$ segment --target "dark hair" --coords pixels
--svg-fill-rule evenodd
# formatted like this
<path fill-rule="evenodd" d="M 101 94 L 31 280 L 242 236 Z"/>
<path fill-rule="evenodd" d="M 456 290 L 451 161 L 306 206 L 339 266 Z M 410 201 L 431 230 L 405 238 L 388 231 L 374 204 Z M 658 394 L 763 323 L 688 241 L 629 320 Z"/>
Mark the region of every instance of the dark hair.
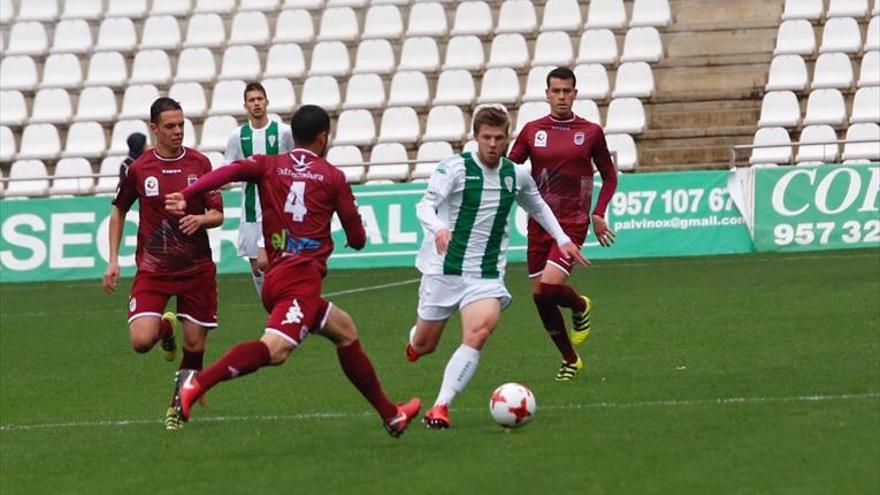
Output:
<path fill-rule="evenodd" d="M 251 82 L 246 85 L 243 96 L 246 101 L 246 93 L 253 91 L 260 91 L 263 95 L 264 98 L 267 98 L 267 94 L 265 88 L 258 82 Z"/>
<path fill-rule="evenodd" d="M 496 127 L 503 127 L 507 133 L 509 130 L 509 118 L 507 112 L 495 107 L 483 107 L 478 110 L 473 119 L 473 130 L 475 135 L 478 134 L 481 126 L 486 125 Z"/>
<path fill-rule="evenodd" d="M 546 79 L 546 84 L 549 89 L 550 83 L 550 79 L 555 78 L 565 80 L 571 80 L 573 86 L 576 86 L 576 79 L 575 75 L 572 70 L 566 67 L 556 67 L 547 74 Z"/>
<path fill-rule="evenodd" d="M 160 114 L 166 111 L 183 110 L 177 101 L 167 97 L 160 97 L 153 102 L 150 108 L 150 121 L 154 124 L 158 124 L 160 120 Z"/>
<path fill-rule="evenodd" d="M 330 118 L 327 112 L 322 107 L 314 105 L 302 105 L 294 114 L 291 120 L 292 136 L 297 146 L 306 146 L 314 143 L 320 133 L 330 131 Z"/>

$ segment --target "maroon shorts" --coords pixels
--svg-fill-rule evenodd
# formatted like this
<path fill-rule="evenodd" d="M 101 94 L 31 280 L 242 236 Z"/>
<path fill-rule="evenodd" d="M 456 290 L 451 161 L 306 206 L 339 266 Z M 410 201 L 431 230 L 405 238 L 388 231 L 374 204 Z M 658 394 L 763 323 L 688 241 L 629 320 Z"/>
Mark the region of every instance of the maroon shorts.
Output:
<path fill-rule="evenodd" d="M 217 305 L 216 268 L 212 265 L 201 272 L 185 277 L 175 277 L 142 272 L 136 274 L 129 298 L 129 322 L 143 316 L 161 316 L 170 297 L 177 296 L 177 318 L 188 320 L 206 328 L 217 328 Z"/>
<path fill-rule="evenodd" d="M 551 235 L 539 227 L 529 229 L 527 255 L 528 276 L 532 278 L 539 277 L 547 264 L 551 264 L 570 275 L 574 267 L 573 263 L 562 255 L 556 242 Z M 585 225 L 563 225 L 563 230 L 571 239 L 573 243 L 580 247 L 584 242 L 589 224 Z"/>
<path fill-rule="evenodd" d="M 278 266 L 266 274 L 262 294 L 262 302 L 269 315 L 266 325 L 265 331 L 280 336 L 293 345 L 298 346 L 310 333 L 321 330 L 329 313 L 330 303 L 320 297 L 322 286 L 322 275 L 318 269 L 310 265 L 295 265 L 291 266 Z"/>

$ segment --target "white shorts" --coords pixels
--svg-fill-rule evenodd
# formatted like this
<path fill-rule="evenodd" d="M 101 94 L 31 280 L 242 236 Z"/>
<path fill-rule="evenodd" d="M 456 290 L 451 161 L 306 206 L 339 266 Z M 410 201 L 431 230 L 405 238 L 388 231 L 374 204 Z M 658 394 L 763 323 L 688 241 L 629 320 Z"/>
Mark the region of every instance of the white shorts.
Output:
<path fill-rule="evenodd" d="M 439 321 L 448 319 L 456 310 L 464 307 L 473 302 L 486 299 L 496 298 L 500 300 L 502 310 L 510 305 L 512 297 L 506 288 L 502 278 L 486 279 L 467 276 L 449 275 L 438 275 L 424 274 L 421 279 L 419 291 L 418 317 L 426 321 Z"/>
<path fill-rule="evenodd" d="M 264 248 L 264 241 L 262 233 L 262 226 L 261 222 L 241 222 L 239 227 L 238 236 L 238 255 L 244 257 L 251 259 L 257 259 L 258 255 L 258 249 Z"/>

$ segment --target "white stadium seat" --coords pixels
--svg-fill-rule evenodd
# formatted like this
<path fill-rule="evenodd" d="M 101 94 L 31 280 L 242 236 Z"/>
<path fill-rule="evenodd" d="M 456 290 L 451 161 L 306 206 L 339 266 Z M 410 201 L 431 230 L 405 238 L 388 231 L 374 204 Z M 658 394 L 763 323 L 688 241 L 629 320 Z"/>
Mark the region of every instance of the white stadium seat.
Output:
<path fill-rule="evenodd" d="M 425 3 L 417 3 L 412 6 L 410 10 L 406 37 L 423 36 L 440 38 L 445 36 L 448 32 L 448 27 L 446 14 L 442 5 L 437 2 L 429 2 Z"/>
<path fill-rule="evenodd" d="M 16 22 L 12 27 L 9 33 L 9 41 L 5 51 L 10 55 L 24 55 L 41 56 L 46 54 L 48 50 L 48 38 L 44 27 L 42 23 L 34 21 Z"/>
<path fill-rule="evenodd" d="M 21 21 L 37 21 L 51 23 L 57 20 L 59 15 L 58 0 L 27 0 L 18 2 L 19 8 L 17 19 Z"/>
<path fill-rule="evenodd" d="M 330 112 L 335 112 L 339 107 L 341 103 L 341 99 L 339 87 L 336 79 L 331 76 L 311 76 L 306 79 L 303 86 L 302 95 L 301 99 L 303 104 L 312 104 L 320 106 Z"/>
<path fill-rule="evenodd" d="M 458 70 L 444 70 L 438 77 L 435 97 L 433 101 L 433 105 L 470 105 L 474 101 L 476 96 L 473 78 L 469 71 L 460 69 Z"/>
<path fill-rule="evenodd" d="M 269 99 L 268 111 L 288 114 L 292 112 L 296 106 L 296 97 L 292 83 L 288 78 L 269 78 L 263 80 L 262 84 L 267 93 L 268 101 Z"/>
<path fill-rule="evenodd" d="M 172 73 L 171 64 L 168 56 L 164 50 L 141 50 L 135 55 L 129 84 L 154 84 L 163 86 L 168 84 L 172 77 Z"/>
<path fill-rule="evenodd" d="M 662 27 L 671 23 L 671 13 L 669 0 L 635 0 L 629 25 L 633 27 L 647 26 Z"/>
<path fill-rule="evenodd" d="M 865 43 L 863 48 L 865 52 L 880 50 L 880 16 L 874 15 L 869 22 L 867 29 Z"/>
<path fill-rule="evenodd" d="M 315 31 L 312 16 L 307 10 L 299 9 L 292 10 L 284 10 L 277 17 L 276 22 L 275 35 L 273 39 L 273 45 L 280 43 L 313 43 L 315 36 Z"/>
<path fill-rule="evenodd" d="M 348 109 L 372 109 L 381 108 L 385 103 L 385 89 L 381 77 L 377 74 L 355 74 L 348 80 L 343 108 Z"/>
<path fill-rule="evenodd" d="M 414 179 L 422 179 L 430 177 L 439 162 L 444 159 L 452 155 L 454 151 L 452 147 L 448 142 L 439 141 L 437 142 L 430 142 L 422 143 L 419 147 L 416 158 L 417 162 L 414 167 L 411 177 Z"/>
<path fill-rule="evenodd" d="M 775 56 L 771 62 L 767 83 L 765 87 L 765 91 L 777 91 L 781 90 L 802 91 L 806 89 L 808 82 L 808 76 L 805 60 L 799 55 L 791 54 L 789 55 L 781 55 Z"/>
<path fill-rule="evenodd" d="M 268 53 L 264 77 L 276 77 L 299 78 L 305 76 L 306 70 L 305 57 L 299 45 L 290 43 L 292 44 L 273 44 Z"/>
<path fill-rule="evenodd" d="M 607 111 L 605 129 L 606 133 L 618 133 L 637 134 L 645 131 L 646 125 L 646 119 L 644 109 L 640 100 L 636 98 L 619 98 L 611 101 Z"/>
<path fill-rule="evenodd" d="M 782 17 L 783 20 L 797 19 L 816 20 L 820 19 L 824 10 L 823 0 L 786 0 L 784 6 Z"/>
<path fill-rule="evenodd" d="M 880 123 L 880 87 L 866 87 L 858 89 L 853 100 L 852 113 L 849 120 L 850 124 L 859 123 Z"/>
<path fill-rule="evenodd" d="M 92 51 L 93 41 L 92 34 L 88 23 L 82 19 L 61 20 L 55 27 L 52 47 L 49 53 L 71 53 L 84 54 Z"/>
<path fill-rule="evenodd" d="M 537 18 L 534 5 L 531 1 L 525 0 L 505 0 L 501 5 L 499 10 L 498 23 L 495 32 L 498 34 L 510 33 L 529 34 L 534 33 L 537 28 Z"/>
<path fill-rule="evenodd" d="M 859 79 L 858 84 L 859 87 L 872 86 L 880 86 L 880 51 L 870 51 L 865 53 L 862 59 Z"/>
<path fill-rule="evenodd" d="M 625 27 L 627 23 L 626 12 L 624 5 L 623 0 L 590 0 L 589 7 L 585 26 L 587 29 L 604 28 L 616 29 Z"/>
<path fill-rule="evenodd" d="M 364 39 L 397 39 L 401 37 L 403 33 L 403 22 L 400 11 L 396 6 L 390 5 L 373 5 L 366 12 L 362 37 Z"/>
<path fill-rule="evenodd" d="M 425 132 L 423 136 L 423 141 L 460 141 L 465 134 L 465 126 L 463 114 L 459 106 L 438 106 L 432 107 L 428 114 Z"/>
<path fill-rule="evenodd" d="M 125 84 L 128 78 L 127 68 L 122 54 L 114 51 L 93 53 L 89 61 L 87 75 L 85 83 L 86 86 L 97 86 L 120 87 Z"/>
<path fill-rule="evenodd" d="M 880 126 L 876 123 L 860 123 L 851 125 L 847 130 L 842 158 L 844 160 L 864 159 L 874 161 L 880 161 Z M 858 143 L 854 141 L 871 141 Z"/>
<path fill-rule="evenodd" d="M 146 122 L 143 120 L 117 120 L 114 124 L 111 135 L 110 149 L 108 150 L 108 154 L 117 154 L 127 155 L 128 150 L 127 139 L 131 133 L 138 132 L 147 136 L 148 144 L 150 140 L 150 132 Z"/>
<path fill-rule="evenodd" d="M 0 162 L 5 162 L 10 161 L 14 158 L 17 151 L 17 146 L 14 135 L 9 127 L 4 125 L 0 127 Z"/>
<path fill-rule="evenodd" d="M 175 82 L 200 82 L 204 83 L 211 82 L 216 78 L 216 68 L 214 56 L 209 48 L 202 47 L 197 48 L 186 48 L 181 51 L 178 58 L 177 71 L 175 78 Z"/>
<path fill-rule="evenodd" d="M 103 16 L 104 12 L 103 0 L 78 0 L 76 1 L 67 1 L 63 2 L 63 11 L 60 19 L 78 19 L 94 21 L 98 20 Z"/>
<path fill-rule="evenodd" d="M 200 145 L 200 151 L 225 151 L 229 135 L 236 130 L 239 125 L 235 118 L 229 115 L 209 116 L 204 122 L 202 126 L 201 137 L 199 141 Z"/>
<path fill-rule="evenodd" d="M 137 38 L 134 24 L 129 18 L 121 17 L 106 18 L 101 22 L 95 48 L 96 51 L 115 51 L 127 53 L 133 51 L 137 45 Z"/>
<path fill-rule="evenodd" d="M 243 105 L 243 96 L 246 84 L 243 80 L 224 80 L 217 83 L 214 87 L 209 111 L 209 115 L 244 115 L 246 111 Z"/>
<path fill-rule="evenodd" d="M 505 68 L 523 69 L 529 66 L 530 60 L 528 47 L 525 38 L 520 34 L 512 34 L 500 34 L 495 36 L 492 41 L 489 60 L 486 66 L 488 68 Z"/>
<path fill-rule="evenodd" d="M 417 142 L 421 134 L 419 119 L 414 109 L 410 107 L 394 107 L 385 109 L 382 115 L 378 142 L 389 142 L 412 143 Z"/>
<path fill-rule="evenodd" d="M 616 156 L 615 164 L 620 171 L 631 171 L 637 168 L 638 160 L 636 145 L 632 137 L 628 134 L 610 134 L 605 136 L 606 142 L 609 152 Z"/>
<path fill-rule="evenodd" d="M 355 41 L 359 35 L 359 29 L 357 17 L 353 9 L 346 7 L 339 7 L 337 8 L 328 8 L 324 10 L 321 16 L 320 30 L 317 39 L 320 41 L 344 41 L 348 42 Z"/>
<path fill-rule="evenodd" d="M 55 126 L 51 124 L 44 123 L 42 124 L 32 124 L 28 125 L 24 128 L 22 133 L 19 152 L 17 158 L 22 159 L 30 159 L 51 160 L 57 158 L 61 151 L 61 143 L 59 134 Z"/>
<path fill-rule="evenodd" d="M 657 62 L 663 57 L 663 51 L 661 39 L 659 33 L 655 27 L 639 27 L 629 29 L 625 37 L 623 52 L 620 58 L 621 62 L 635 62 L 639 61 L 650 62 Z"/>
<path fill-rule="evenodd" d="M 39 160 L 16 160 L 11 166 L 9 174 L 9 179 L 18 179 L 7 183 L 6 196 L 41 196 L 47 194 L 49 186 L 48 174 L 45 164 Z"/>
<path fill-rule="evenodd" d="M 258 79 L 262 71 L 259 54 L 254 46 L 229 46 L 223 54 L 221 69 L 218 79 L 235 79 L 254 80 Z"/>
<path fill-rule="evenodd" d="M 513 68 L 493 68 L 487 70 L 484 74 L 482 79 L 480 95 L 477 100 L 478 103 L 500 103 L 509 104 L 514 103 L 519 100 L 520 92 L 519 79 Z"/>
<path fill-rule="evenodd" d="M 837 161 L 839 150 L 836 133 L 832 127 L 828 125 L 816 125 L 814 126 L 805 126 L 801 133 L 796 158 L 797 163 L 808 162 L 812 162 L 833 163 Z"/>
<path fill-rule="evenodd" d="M 33 59 L 29 56 L 6 56 L 0 59 L 0 87 L 4 90 L 15 90 L 32 91 L 37 84 L 38 80 L 36 65 Z"/>
<path fill-rule="evenodd" d="M 836 89 L 822 89 L 812 91 L 809 95 L 803 121 L 803 125 L 821 124 L 840 125 L 844 123 L 846 119 L 846 109 L 844 100 L 841 92 Z"/>
<path fill-rule="evenodd" d="M 864 17 L 869 11 L 868 0 L 830 0 L 828 9 L 826 12 L 826 18 L 841 17 Z"/>
<path fill-rule="evenodd" d="M 862 47 L 861 31 L 856 20 L 850 17 L 839 17 L 827 20 L 824 26 L 821 45 L 819 49 L 820 53 L 833 52 L 839 52 L 854 53 L 860 51 Z"/>
<path fill-rule="evenodd" d="M 768 127 L 759 129 L 756 133 L 753 140 L 753 146 L 762 146 L 753 148 L 749 161 L 750 164 L 786 164 L 791 161 L 792 153 L 791 142 L 789 134 L 785 128 L 779 127 Z"/>
<path fill-rule="evenodd" d="M 375 124 L 372 115 L 368 110 L 359 109 L 357 110 L 343 110 L 340 114 L 337 121 L 335 132 L 332 142 L 335 145 L 359 145 L 359 146 L 372 144 L 375 140 L 376 136 Z"/>
<path fill-rule="evenodd" d="M 616 63 L 618 60 L 618 47 L 616 39 L 612 31 L 608 29 L 600 29 L 596 30 L 588 30 L 583 33 L 580 39 L 578 55 L 576 62 L 579 64 L 590 63 L 595 63 L 609 65 Z"/>
<path fill-rule="evenodd" d="M 56 165 L 54 173 L 54 179 L 48 194 L 53 196 L 83 194 L 92 194 L 94 191 L 95 179 L 90 177 L 82 177 L 93 174 L 90 163 L 84 158 L 78 157 L 62 158 Z"/>
<path fill-rule="evenodd" d="M 571 40 L 567 33 L 559 31 L 553 31 L 549 32 L 543 32 L 539 34 L 535 43 L 534 55 L 532 61 L 532 65 L 545 65 L 566 66 L 570 65 L 574 57 Z"/>
<path fill-rule="evenodd" d="M 576 80 L 576 87 L 578 91 L 577 99 L 605 99 L 609 96 L 610 90 L 609 80 L 607 72 L 604 66 L 599 64 L 580 64 L 575 67 L 574 72 Z M 546 82 L 544 86 L 546 89 Z"/>
<path fill-rule="evenodd" d="M 811 89 L 832 88 L 846 89 L 853 85 L 853 74 L 852 65 L 849 58 L 846 54 L 838 52 L 832 53 L 824 53 L 820 54 L 816 61 L 814 68 L 814 75 L 811 84 Z"/>
<path fill-rule="evenodd" d="M 350 62 L 347 48 L 343 42 L 339 41 L 324 41 L 316 44 L 313 48 L 309 73 L 310 76 L 326 75 L 337 76 L 346 76 L 350 71 Z"/>
<path fill-rule="evenodd" d="M 582 17 L 579 2 L 575 0 L 547 0 L 544 7 L 543 16 L 541 26 L 541 31 L 576 31 L 580 29 L 582 24 Z"/>
<path fill-rule="evenodd" d="M 121 162 L 125 159 L 125 156 L 114 155 L 105 157 L 102 161 L 98 173 L 102 176 L 98 178 L 94 193 L 98 194 L 115 192 L 119 181 L 119 171 Z"/>
<path fill-rule="evenodd" d="M 239 11 L 256 10 L 266 12 L 271 12 L 276 10 L 279 8 L 280 0 L 241 0 L 239 7 Z"/>
<path fill-rule="evenodd" d="M 33 106 L 29 123 L 41 123 L 64 124 L 70 122 L 73 112 L 70 97 L 68 93 L 65 89 L 57 88 L 52 89 L 41 89 L 36 92 L 33 103 Z"/>
<path fill-rule="evenodd" d="M 326 7 L 345 7 L 362 8 L 366 6 L 369 0 L 326 0 Z"/>
<path fill-rule="evenodd" d="M 546 77 L 549 72 L 555 68 L 554 66 L 546 65 L 540 66 L 533 66 L 528 73 L 525 90 L 522 98 L 524 102 L 527 101 L 542 101 L 546 100 Z M 607 75 L 606 77 L 606 95 L 607 93 Z M 580 79 L 576 72 L 576 79 Z M 579 92 L 578 96 L 581 96 Z"/>
<path fill-rule="evenodd" d="M 182 43 L 180 27 L 176 18 L 169 15 L 163 15 L 159 16 L 151 16 L 146 19 L 144 23 L 140 46 L 141 49 L 153 49 L 178 50 Z"/>
<path fill-rule="evenodd" d="M 326 160 L 330 163 L 340 168 L 349 183 L 358 183 L 364 181 L 365 170 L 363 156 L 358 146 L 346 145 L 344 146 L 334 146 L 329 149 L 326 156 Z M 358 166 L 345 166 L 347 165 L 360 165 Z"/>
<path fill-rule="evenodd" d="M 150 15 L 170 15 L 178 17 L 186 17 L 192 12 L 192 0 L 153 0 L 151 6 Z"/>
<path fill-rule="evenodd" d="M 126 87 L 123 97 L 119 117 L 121 119 L 141 119 L 148 120 L 150 116 L 150 106 L 160 95 L 156 86 L 149 84 L 131 85 Z"/>
<path fill-rule="evenodd" d="M 392 79 L 389 93 L 388 106 L 401 106 L 424 107 L 429 103 L 430 99 L 429 88 L 427 79 L 424 73 L 419 71 L 400 71 L 395 73 Z"/>
<path fill-rule="evenodd" d="M 380 143 L 372 148 L 370 158 L 370 165 L 367 170 L 366 179 L 367 182 L 380 181 L 403 181 L 407 179 L 410 167 L 408 163 L 408 156 L 405 147 L 399 143 Z"/>
<path fill-rule="evenodd" d="M 147 0 L 107 0 L 107 8 L 105 12 L 105 17 L 121 17 L 135 19 L 139 19 L 145 16 L 147 11 Z"/>
<path fill-rule="evenodd" d="M 816 48 L 815 34 L 812 25 L 808 20 L 802 19 L 795 19 L 793 20 L 786 20 L 781 23 L 777 33 L 776 43 L 774 51 L 774 55 L 790 54 L 811 55 L 815 52 Z"/>
<path fill-rule="evenodd" d="M 10 23 L 15 17 L 15 5 L 12 0 L 0 0 L 0 23 L 5 25 Z"/>
<path fill-rule="evenodd" d="M 514 134 L 519 134 L 526 123 L 543 117 L 550 113 L 550 105 L 545 101 L 524 102 L 518 109 Z"/>
<path fill-rule="evenodd" d="M 179 102 L 186 116 L 190 118 L 201 118 L 207 113 L 207 102 L 202 84 L 194 82 L 178 82 L 171 86 L 168 93 L 169 97 Z"/>
<path fill-rule="evenodd" d="M 445 62 L 443 66 L 443 70 L 454 69 L 480 70 L 484 67 L 485 59 L 482 43 L 478 37 L 473 35 L 467 35 L 463 36 L 457 36 L 450 39 L 447 45 Z"/>
<path fill-rule="evenodd" d="M 217 13 L 197 13 L 190 18 L 188 24 L 186 36 L 183 47 L 200 47 L 215 48 L 223 46 L 226 41 L 226 32 L 222 18 Z"/>
<path fill-rule="evenodd" d="M 355 66 L 352 71 L 354 74 L 363 73 L 390 74 L 395 70 L 395 61 L 394 54 L 390 41 L 383 39 L 373 39 L 363 41 L 359 44 L 357 49 Z"/>
<path fill-rule="evenodd" d="M 780 126 L 789 127 L 797 126 L 801 117 L 800 108 L 797 97 L 792 91 L 773 91 L 765 94 L 762 103 L 758 125 L 760 127 Z"/>
<path fill-rule="evenodd" d="M 43 75 L 43 79 L 41 83 L 41 88 L 51 88 L 55 87 L 66 88 L 79 88 L 82 84 L 82 68 L 79 60 L 76 55 L 69 53 L 64 54 L 53 54 L 48 57 L 44 64 Z"/>
<path fill-rule="evenodd" d="M 196 14 L 207 13 L 226 14 L 230 14 L 236 9 L 236 0 L 196 0 L 196 4 L 193 11 Z"/>
<path fill-rule="evenodd" d="M 434 72 L 438 70 L 440 65 L 439 51 L 435 39 L 428 37 L 414 37 L 405 39 L 401 49 L 401 53 L 400 62 L 397 68 L 398 71 L 407 70 L 416 70 L 426 72 Z"/>
<path fill-rule="evenodd" d="M 0 108 L 3 108 L 0 112 L 0 124 L 7 126 L 21 126 L 26 122 L 29 114 L 25 99 L 22 93 L 16 90 L 4 90 L 0 92 Z"/>
<path fill-rule="evenodd" d="M 197 148 L 196 135 L 193 124 L 190 118 L 186 117 L 184 119 L 184 131 L 182 144 L 186 147 Z M 186 111 L 184 108 L 184 114 Z"/>
<path fill-rule="evenodd" d="M 616 82 L 612 97 L 616 98 L 621 97 L 637 97 L 648 98 L 652 96 L 655 88 L 653 75 L 651 67 L 645 62 L 627 62 L 620 65 L 617 70 Z"/>
<path fill-rule="evenodd" d="M 74 120 L 78 122 L 83 121 L 109 122 L 115 119 L 117 112 L 117 101 L 112 89 L 106 86 L 98 86 L 94 87 L 86 87 L 80 92 L 78 100 L 77 112 Z"/>
<path fill-rule="evenodd" d="M 455 36 L 468 35 L 485 36 L 491 34 L 494 28 L 492 14 L 488 4 L 483 2 L 463 2 L 458 4 L 455 13 L 453 25 L 450 35 Z"/>
<path fill-rule="evenodd" d="M 256 11 L 238 12 L 233 18 L 230 37 L 228 41 L 228 45 L 240 45 L 261 46 L 267 44 L 270 39 L 268 19 L 262 12 Z"/>
<path fill-rule="evenodd" d="M 601 125 L 601 116 L 597 105 L 594 100 L 584 99 L 580 99 L 575 101 L 572 107 L 572 111 L 577 115 L 587 120 Z"/>
<path fill-rule="evenodd" d="M 874 0 L 874 6 L 871 12 L 871 15 L 875 16 L 880 15 L 880 3 L 876 0 Z"/>

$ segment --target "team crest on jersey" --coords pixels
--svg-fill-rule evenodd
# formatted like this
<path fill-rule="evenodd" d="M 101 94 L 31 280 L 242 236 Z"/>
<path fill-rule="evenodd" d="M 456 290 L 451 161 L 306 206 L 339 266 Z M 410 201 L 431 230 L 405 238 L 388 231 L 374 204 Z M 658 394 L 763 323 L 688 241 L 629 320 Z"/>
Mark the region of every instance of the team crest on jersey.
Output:
<path fill-rule="evenodd" d="M 547 140 L 548 136 L 546 130 L 540 130 L 535 134 L 534 143 L 534 147 L 547 147 Z"/>
<path fill-rule="evenodd" d="M 189 175 L 187 178 L 187 186 L 190 186 L 197 182 L 198 178 L 198 176 L 194 175 Z"/>
<path fill-rule="evenodd" d="M 149 176 L 145 178 L 144 183 L 145 196 L 150 197 L 154 197 L 159 195 L 159 183 L 157 178 L 153 176 Z"/>
<path fill-rule="evenodd" d="M 585 134 L 582 132 L 578 132 L 574 134 L 574 144 L 578 146 L 580 146 L 584 143 L 585 139 Z"/>
<path fill-rule="evenodd" d="M 268 137 L 268 141 L 270 145 L 270 146 L 274 146 L 277 138 L 275 135 L 269 135 Z"/>
<path fill-rule="evenodd" d="M 130 312 L 134 312 L 135 311 L 137 307 L 137 303 L 136 298 L 132 297 L 129 302 L 129 310 Z"/>
<path fill-rule="evenodd" d="M 505 187 L 508 192 L 512 192 L 513 188 L 514 181 L 513 177 L 509 176 L 505 177 L 504 178 L 504 185 Z"/>

